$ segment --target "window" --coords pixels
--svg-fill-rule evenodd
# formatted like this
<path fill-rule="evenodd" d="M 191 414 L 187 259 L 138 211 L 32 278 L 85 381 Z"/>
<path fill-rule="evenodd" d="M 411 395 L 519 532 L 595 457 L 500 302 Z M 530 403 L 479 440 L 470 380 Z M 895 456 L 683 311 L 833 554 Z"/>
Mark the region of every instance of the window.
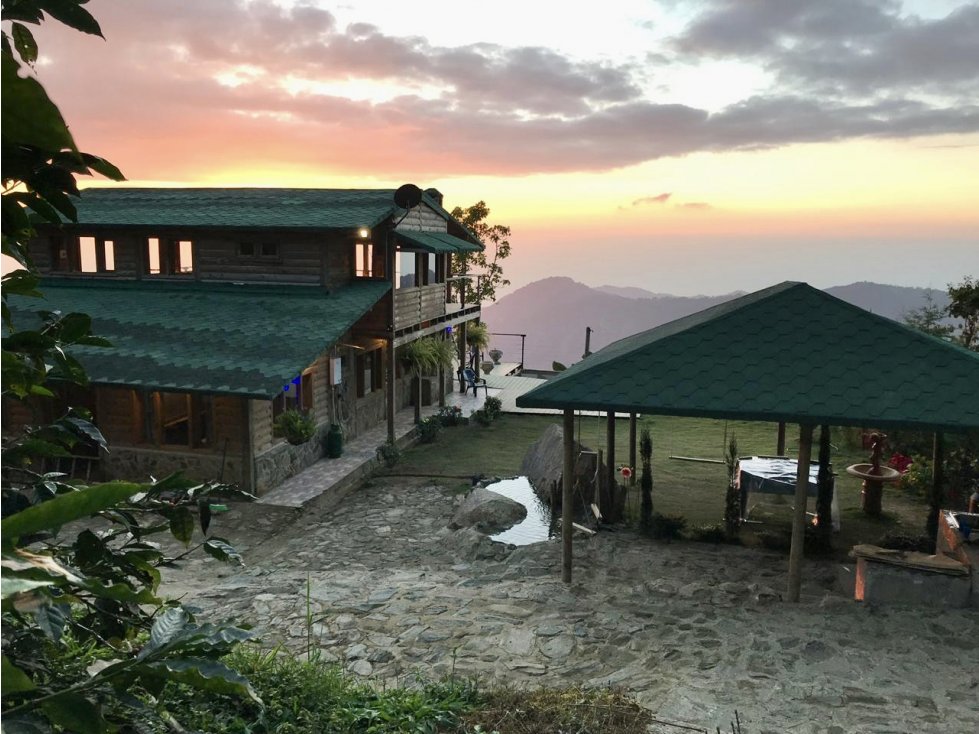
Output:
<path fill-rule="evenodd" d="M 355 276 L 368 278 L 373 276 L 374 272 L 373 253 L 373 247 L 372 243 L 356 243 L 355 248 Z"/>
<path fill-rule="evenodd" d="M 280 259 L 279 243 L 273 242 L 265 242 L 261 243 L 249 242 L 241 242 L 238 246 L 238 252 L 239 256 L 246 259 L 267 260 L 276 260 Z"/>
<path fill-rule="evenodd" d="M 305 412 L 311 411 L 313 407 L 313 369 L 304 372 L 285 385 L 281 393 L 273 401 L 273 420 L 287 410 L 301 410 Z"/>
<path fill-rule="evenodd" d="M 408 288 L 415 287 L 419 282 L 417 275 L 418 271 L 417 252 L 402 251 L 399 247 L 396 257 L 396 275 L 395 282 L 396 288 Z"/>
<path fill-rule="evenodd" d="M 212 444 L 213 421 L 212 397 L 185 393 L 163 392 L 155 392 L 149 395 L 145 409 L 145 439 L 154 444 L 192 448 L 206 448 Z"/>
<path fill-rule="evenodd" d="M 421 256 L 425 264 L 424 279 L 424 284 L 429 285 L 444 282 L 444 277 L 442 270 L 443 256 L 437 255 L 433 253 Z"/>
<path fill-rule="evenodd" d="M 357 355 L 357 397 L 362 397 L 374 391 L 382 389 L 383 385 L 383 349 L 376 349 Z"/>
<path fill-rule="evenodd" d="M 81 272 L 81 265 L 79 248 L 77 239 L 58 236 L 51 238 L 51 270 L 61 272 Z"/>
<path fill-rule="evenodd" d="M 181 275 L 193 273 L 194 268 L 193 259 L 193 242 L 188 240 L 166 240 L 155 237 L 147 238 L 145 273 L 152 275 Z"/>
<path fill-rule="evenodd" d="M 114 261 L 114 242 L 110 240 L 103 240 L 88 236 L 80 236 L 78 240 L 78 261 L 80 268 L 80 272 L 88 273 L 101 272 L 111 272 L 115 270 Z"/>

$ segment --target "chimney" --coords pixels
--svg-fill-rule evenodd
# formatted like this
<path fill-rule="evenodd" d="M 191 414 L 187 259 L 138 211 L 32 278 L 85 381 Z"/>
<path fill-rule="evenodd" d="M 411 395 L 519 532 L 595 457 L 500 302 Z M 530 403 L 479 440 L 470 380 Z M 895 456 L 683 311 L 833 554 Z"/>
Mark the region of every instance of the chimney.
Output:
<path fill-rule="evenodd" d="M 439 206 L 443 206 L 443 194 L 435 188 L 427 188 L 424 193 L 437 202 Z"/>

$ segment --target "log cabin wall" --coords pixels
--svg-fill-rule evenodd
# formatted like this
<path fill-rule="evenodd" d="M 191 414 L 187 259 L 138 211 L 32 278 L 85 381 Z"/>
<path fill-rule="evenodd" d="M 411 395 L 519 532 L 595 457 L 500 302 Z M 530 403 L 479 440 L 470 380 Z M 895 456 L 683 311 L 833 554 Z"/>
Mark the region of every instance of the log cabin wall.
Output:
<path fill-rule="evenodd" d="M 441 232 L 447 232 L 447 223 L 445 219 L 426 204 L 423 203 L 418 206 L 410 210 L 403 220 L 399 223 L 395 231 L 402 230 L 418 231 Z"/>

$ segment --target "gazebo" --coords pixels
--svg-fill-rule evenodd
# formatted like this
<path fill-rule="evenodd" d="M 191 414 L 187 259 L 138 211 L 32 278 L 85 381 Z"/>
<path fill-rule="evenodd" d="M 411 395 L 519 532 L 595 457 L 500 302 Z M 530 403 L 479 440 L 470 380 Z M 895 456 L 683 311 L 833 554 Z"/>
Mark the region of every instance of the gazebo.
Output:
<path fill-rule="evenodd" d="M 793 423 L 800 424 L 798 467 L 789 565 L 788 600 L 799 600 L 809 464 L 812 454 L 812 434 L 815 425 L 866 426 L 934 431 L 936 457 L 941 458 L 943 433 L 979 429 L 979 355 L 842 301 L 802 282 L 784 282 L 618 341 L 593 354 L 517 400 L 517 406 L 563 410 L 564 426 L 563 516 L 563 581 L 571 582 L 572 532 L 573 419 L 575 410 L 608 412 L 611 437 L 616 413 L 630 413 L 634 430 L 636 413 Z"/>

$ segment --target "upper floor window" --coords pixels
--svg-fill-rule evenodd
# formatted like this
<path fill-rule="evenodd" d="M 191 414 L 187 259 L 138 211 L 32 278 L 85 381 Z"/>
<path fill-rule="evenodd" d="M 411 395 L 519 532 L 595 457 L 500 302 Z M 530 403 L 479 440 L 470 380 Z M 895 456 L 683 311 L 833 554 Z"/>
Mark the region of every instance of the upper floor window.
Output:
<path fill-rule="evenodd" d="M 355 248 L 355 277 L 363 277 L 368 278 L 374 276 L 374 256 L 372 243 L 356 243 Z"/>
<path fill-rule="evenodd" d="M 190 274 L 194 272 L 193 243 L 188 240 L 167 240 L 155 237 L 151 237 L 146 239 L 146 250 L 145 273 L 152 275 L 179 275 Z"/>
<path fill-rule="evenodd" d="M 260 243 L 250 242 L 240 242 L 238 248 L 238 253 L 240 257 L 248 259 L 275 260 L 280 259 L 279 243 L 275 242 L 264 242 Z"/>
<path fill-rule="evenodd" d="M 51 267 L 52 271 L 90 273 L 111 272 L 115 271 L 114 242 L 92 236 L 66 237 L 59 237 L 51 238 Z"/>
<path fill-rule="evenodd" d="M 399 248 L 396 257 L 396 267 L 395 288 L 410 288 L 415 287 L 420 284 L 419 273 L 418 255 L 416 252 L 404 251 Z"/>

